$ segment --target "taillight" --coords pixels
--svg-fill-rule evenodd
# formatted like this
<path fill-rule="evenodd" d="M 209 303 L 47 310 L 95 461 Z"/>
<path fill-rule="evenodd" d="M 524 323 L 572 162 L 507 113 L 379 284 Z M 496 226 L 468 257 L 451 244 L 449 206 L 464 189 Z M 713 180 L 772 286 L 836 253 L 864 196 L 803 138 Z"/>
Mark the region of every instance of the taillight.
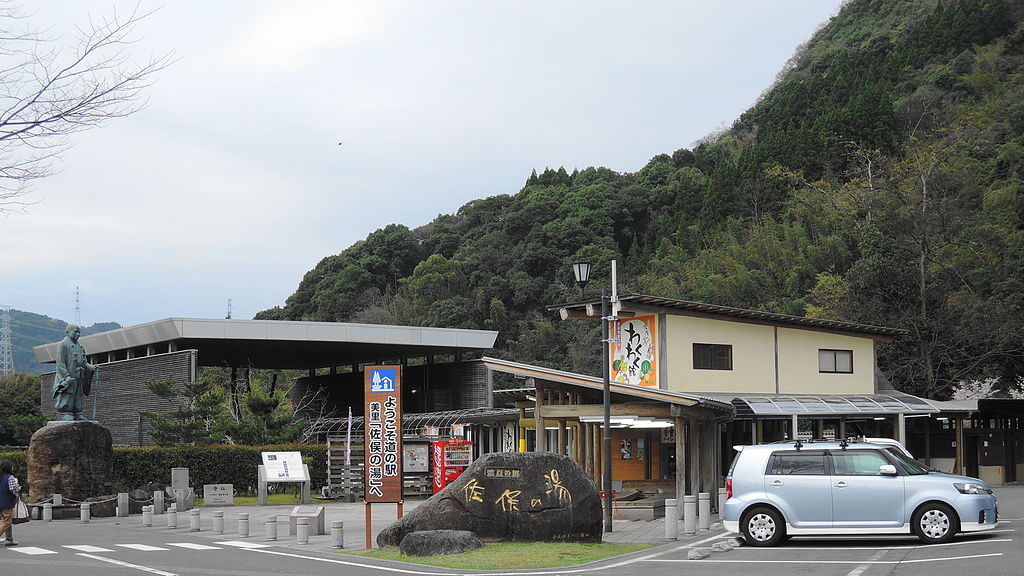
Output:
<path fill-rule="evenodd" d="M 727 495 L 727 499 L 732 497 L 733 495 L 733 488 L 732 479 L 727 477 L 725 485 Z"/>

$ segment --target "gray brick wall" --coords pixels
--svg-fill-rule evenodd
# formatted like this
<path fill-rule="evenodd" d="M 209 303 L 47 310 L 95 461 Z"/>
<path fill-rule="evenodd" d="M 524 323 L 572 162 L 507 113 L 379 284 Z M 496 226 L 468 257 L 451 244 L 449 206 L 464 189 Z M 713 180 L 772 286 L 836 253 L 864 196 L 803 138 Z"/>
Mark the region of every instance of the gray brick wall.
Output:
<path fill-rule="evenodd" d="M 197 376 L 197 350 L 185 350 L 181 351 L 100 364 L 100 379 L 97 392 L 86 398 L 86 408 L 83 414 L 90 419 L 92 415 L 94 396 L 96 403 L 96 420 L 109 429 L 115 446 L 138 445 L 152 445 L 152 440 L 145 419 L 139 414 L 139 410 L 162 412 L 172 407 L 167 401 L 150 392 L 146 385 L 148 381 L 163 380 L 172 380 L 178 383 L 192 382 Z M 40 400 L 43 415 L 50 419 L 55 417 L 52 393 L 53 372 L 41 374 Z"/>

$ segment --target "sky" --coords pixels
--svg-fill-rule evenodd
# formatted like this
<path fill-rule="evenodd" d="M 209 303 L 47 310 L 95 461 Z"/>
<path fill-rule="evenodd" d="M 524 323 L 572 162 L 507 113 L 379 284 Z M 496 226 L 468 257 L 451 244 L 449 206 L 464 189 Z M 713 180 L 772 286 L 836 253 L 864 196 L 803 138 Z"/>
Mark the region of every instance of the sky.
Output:
<path fill-rule="evenodd" d="M 26 8 L 27 22 L 49 33 L 68 59 L 76 46 L 76 29 L 115 13 L 156 10 L 139 24 L 130 51 L 138 62 L 172 53 L 175 60 L 146 91 L 147 105 L 138 113 L 74 135 L 54 174 L 34 184 L 27 214 L 0 215 L 0 304 L 73 322 L 77 303 L 82 325 L 114 321 L 126 327 L 169 317 L 224 318 L 247 318 L 286 301 L 304 275 L 319 262 L 393 222 L 415 229 L 478 198 L 519 192 L 533 169 L 606 167 L 618 172 L 636 172 L 656 155 L 694 146 L 702 137 L 727 127 L 759 98 L 798 47 L 836 12 L 841 0 L 676 0 L 631 2 L 591 0 L 398 0 L 334 1 L 176 0 L 162 4 L 148 0 L 49 0 Z"/>

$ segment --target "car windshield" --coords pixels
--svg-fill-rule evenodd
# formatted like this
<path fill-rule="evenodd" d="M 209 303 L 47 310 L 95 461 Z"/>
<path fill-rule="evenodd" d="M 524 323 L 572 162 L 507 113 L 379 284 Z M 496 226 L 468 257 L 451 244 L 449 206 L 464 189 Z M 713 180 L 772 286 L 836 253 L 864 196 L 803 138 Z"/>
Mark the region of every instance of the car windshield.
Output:
<path fill-rule="evenodd" d="M 887 449 L 891 456 L 893 456 L 910 475 L 922 475 L 933 469 L 907 456 L 901 450 L 891 447 Z"/>

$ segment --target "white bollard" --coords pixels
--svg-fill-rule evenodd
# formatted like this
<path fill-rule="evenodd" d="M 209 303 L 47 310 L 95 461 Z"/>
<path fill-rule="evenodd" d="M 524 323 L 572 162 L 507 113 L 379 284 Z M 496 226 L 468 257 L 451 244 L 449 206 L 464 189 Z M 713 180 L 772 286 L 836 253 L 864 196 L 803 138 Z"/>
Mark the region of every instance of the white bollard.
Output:
<path fill-rule="evenodd" d="M 213 514 L 213 532 L 216 534 L 224 534 L 224 511 L 215 511 Z"/>
<path fill-rule="evenodd" d="M 308 544 L 309 540 L 309 519 L 307 518 L 301 517 L 296 519 L 296 526 L 297 544 Z"/>
<path fill-rule="evenodd" d="M 266 536 L 266 540 L 270 541 L 277 539 L 277 519 L 276 515 L 268 515 L 265 522 Z"/>
<path fill-rule="evenodd" d="M 153 493 L 153 498 L 154 514 L 164 514 L 165 510 L 164 501 L 164 493 L 161 491 L 157 491 Z"/>
<path fill-rule="evenodd" d="M 238 520 L 238 536 L 243 538 L 249 536 L 250 524 L 249 513 L 239 513 Z"/>
<path fill-rule="evenodd" d="M 684 498 L 683 514 L 684 524 L 684 535 L 692 535 L 696 533 L 697 521 L 697 510 L 696 497 L 692 495 L 686 495 Z"/>
<path fill-rule="evenodd" d="M 53 505 L 56 506 L 63 506 L 63 499 L 62 494 L 58 493 L 56 493 L 52 495 L 53 501 Z"/>
<path fill-rule="evenodd" d="M 724 521 L 725 511 L 725 504 L 728 497 L 726 488 L 718 488 L 718 515 L 719 521 Z"/>
<path fill-rule="evenodd" d="M 130 514 L 130 510 L 129 493 L 118 493 L 117 498 L 118 503 L 116 510 L 116 517 L 128 517 Z"/>
<path fill-rule="evenodd" d="M 700 530 L 706 530 L 710 529 L 711 521 L 710 493 L 703 492 L 698 495 L 698 526 Z"/>
<path fill-rule="evenodd" d="M 53 505 L 50 503 L 44 503 L 42 509 L 42 520 L 45 522 L 52 522 L 52 509 Z"/>
<path fill-rule="evenodd" d="M 147 505 L 142 507 L 142 523 L 144 527 L 151 527 L 153 524 L 153 505 Z"/>
<path fill-rule="evenodd" d="M 195 532 L 200 531 L 201 527 L 201 523 L 200 508 L 194 508 L 190 510 L 190 531 Z"/>
<path fill-rule="evenodd" d="M 331 524 L 332 548 L 337 549 L 344 549 L 344 521 L 332 521 Z"/>
<path fill-rule="evenodd" d="M 665 504 L 665 539 L 674 540 L 678 539 L 678 514 L 677 499 L 666 499 Z"/>
<path fill-rule="evenodd" d="M 80 505 L 80 518 L 82 523 L 89 523 L 91 514 L 91 503 L 87 502 L 82 502 Z"/>
<path fill-rule="evenodd" d="M 167 523 L 167 527 L 173 529 L 177 528 L 177 511 L 175 505 L 172 504 L 166 513 Z"/>

